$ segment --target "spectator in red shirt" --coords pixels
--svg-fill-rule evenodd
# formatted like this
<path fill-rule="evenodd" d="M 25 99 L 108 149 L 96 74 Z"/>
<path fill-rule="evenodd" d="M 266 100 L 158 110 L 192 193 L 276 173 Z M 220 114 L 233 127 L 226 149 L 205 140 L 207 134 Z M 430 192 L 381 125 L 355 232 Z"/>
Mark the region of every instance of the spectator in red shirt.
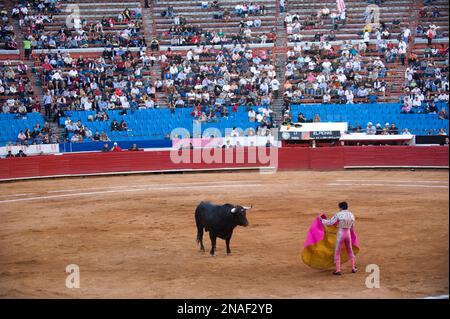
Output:
<path fill-rule="evenodd" d="M 446 48 L 444 44 L 441 44 L 441 48 L 438 51 L 438 53 L 442 56 L 443 56 L 448 53 L 449 47 L 447 46 Z"/>
<path fill-rule="evenodd" d="M 430 46 L 432 43 L 432 41 L 436 35 L 436 33 L 435 29 L 430 27 L 427 32 L 426 35 L 427 35 L 428 45 Z"/>
<path fill-rule="evenodd" d="M 118 152 L 122 151 L 122 149 L 117 143 L 116 141 L 111 149 L 112 152 Z"/>
<path fill-rule="evenodd" d="M 196 35 L 194 35 L 191 40 L 192 44 L 196 45 L 199 44 L 199 37 Z"/>

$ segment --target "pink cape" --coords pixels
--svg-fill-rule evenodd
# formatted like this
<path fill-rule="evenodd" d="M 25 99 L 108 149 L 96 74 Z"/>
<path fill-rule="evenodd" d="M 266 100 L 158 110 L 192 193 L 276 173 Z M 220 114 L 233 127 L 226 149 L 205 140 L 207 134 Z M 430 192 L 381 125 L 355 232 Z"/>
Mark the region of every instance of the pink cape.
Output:
<path fill-rule="evenodd" d="M 304 263 L 313 268 L 320 269 L 326 269 L 332 267 L 334 263 L 334 247 L 336 239 L 336 233 L 337 229 L 336 226 L 324 226 L 318 215 L 314 220 L 309 230 L 304 244 L 304 248 L 301 256 Z M 360 243 L 353 228 L 350 231 L 351 235 L 353 251 L 355 255 L 359 252 Z M 344 246 L 341 252 L 341 259 L 344 264 L 348 259 L 347 253 Z M 322 214 L 321 217 L 326 218 L 326 214 Z"/>

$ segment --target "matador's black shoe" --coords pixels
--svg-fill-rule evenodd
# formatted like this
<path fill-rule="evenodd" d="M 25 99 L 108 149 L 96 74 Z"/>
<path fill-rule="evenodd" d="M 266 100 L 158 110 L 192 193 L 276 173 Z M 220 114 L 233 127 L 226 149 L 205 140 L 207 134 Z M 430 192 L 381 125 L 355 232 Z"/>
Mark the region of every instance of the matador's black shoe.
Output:
<path fill-rule="evenodd" d="M 357 268 L 356 267 L 352 269 L 352 273 L 356 273 L 357 272 Z"/>
<path fill-rule="evenodd" d="M 333 271 L 333 275 L 336 275 L 339 276 L 343 274 L 339 271 L 335 271 L 334 273 Z"/>

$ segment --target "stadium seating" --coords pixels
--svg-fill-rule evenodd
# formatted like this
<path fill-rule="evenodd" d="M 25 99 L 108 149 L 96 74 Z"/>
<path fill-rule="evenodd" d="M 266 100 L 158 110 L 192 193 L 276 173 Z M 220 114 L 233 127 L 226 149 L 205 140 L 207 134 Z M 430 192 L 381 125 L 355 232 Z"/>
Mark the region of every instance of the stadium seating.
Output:
<path fill-rule="evenodd" d="M 423 3 L 423 6 L 419 12 L 418 26 L 420 25 L 425 29 L 432 23 L 438 27 L 437 32 L 437 41 L 442 42 L 440 41 L 448 42 L 449 30 L 449 1 L 445 0 L 436 0 L 427 4 L 425 0 Z M 424 32 L 416 36 L 416 43 L 426 43 L 426 36 Z"/>
<path fill-rule="evenodd" d="M 366 20 L 364 15 L 368 6 L 368 1 L 346 1 L 347 15 L 346 24 L 338 23 L 339 27 L 336 31 L 333 26 L 332 21 L 329 17 L 325 18 L 321 18 L 320 23 L 316 21 L 318 12 L 324 8 L 330 9 L 330 12 L 336 11 L 336 1 L 328 0 L 319 2 L 293 1 L 287 1 L 287 13 L 298 15 L 299 21 L 303 22 L 308 18 L 315 22 L 313 26 L 307 27 L 300 31 L 302 41 L 311 41 L 319 44 L 319 40 L 333 32 L 335 36 L 335 40 L 331 42 L 338 54 L 342 41 L 348 41 L 357 49 L 359 43 L 362 39 L 362 32 L 366 24 Z M 405 27 L 410 27 L 411 20 L 410 16 L 413 8 L 411 1 L 403 0 L 397 0 L 393 1 L 386 1 L 378 7 L 380 15 L 380 22 L 385 23 L 391 35 L 391 39 L 394 43 L 398 43 L 398 39 Z M 385 82 L 385 93 L 378 90 L 374 90 L 370 93 L 377 95 L 380 101 L 389 102 L 397 101 L 401 94 L 401 86 L 404 69 L 397 57 L 397 61 L 389 63 L 385 62 L 388 76 L 381 80 Z M 371 38 L 371 42 L 366 52 L 360 52 L 363 72 L 361 75 L 366 78 L 368 73 L 365 69 L 365 64 L 370 64 L 370 61 L 378 57 L 384 58 L 384 54 L 377 52 L 374 34 L 372 33 Z M 322 103 L 321 96 L 317 97 L 307 96 L 305 103 Z M 398 19 L 399 25 L 395 27 L 393 23 L 394 19 Z M 354 102 L 365 102 L 357 99 Z M 402 11 L 397 9 L 402 7 Z"/>
<path fill-rule="evenodd" d="M 272 50 L 246 50 L 243 46 L 239 53 L 241 56 L 238 60 L 233 60 L 233 55 L 234 51 L 228 49 L 218 50 L 209 50 L 207 56 L 198 55 L 198 61 L 194 60 L 188 61 L 186 52 L 178 51 L 170 56 L 167 63 L 161 63 L 161 69 L 165 76 L 165 80 L 162 87 L 168 91 L 168 100 L 172 104 L 174 104 L 178 96 L 188 104 L 187 94 L 194 92 L 198 94 L 209 93 L 210 99 L 206 102 L 213 104 L 217 101 L 222 100 L 221 104 L 225 104 L 225 100 L 231 103 L 246 104 L 251 101 L 254 104 L 265 104 L 260 100 L 264 97 L 271 99 L 270 89 L 264 93 L 260 91 L 255 83 L 260 78 L 261 82 L 266 81 L 269 85 L 275 74 L 274 70 Z M 236 84 L 236 87 L 227 91 L 217 88 L 214 84 L 224 80 L 226 76 L 220 68 L 223 64 L 234 65 L 238 65 L 230 72 L 237 74 L 227 83 L 231 85 Z M 211 83 L 200 88 L 196 84 L 196 80 L 202 81 L 205 77 Z M 176 77 L 183 71 L 188 67 L 191 71 L 184 74 L 186 80 L 180 80 Z M 258 93 L 256 98 L 250 99 L 250 93 L 255 90 Z M 219 63 L 216 59 L 220 52 L 224 62 Z M 249 74 L 253 66 L 258 72 L 257 74 Z M 177 72 L 171 72 L 172 67 L 180 68 Z M 258 58 L 259 62 L 254 62 L 254 58 Z M 196 55 L 195 52 L 189 51 L 190 54 Z M 183 62 L 183 68 L 178 67 Z M 245 79 L 245 84 L 239 82 Z M 169 85 L 168 80 L 171 80 Z"/>
<path fill-rule="evenodd" d="M 34 99 L 34 94 L 30 79 L 30 75 L 31 73 L 27 66 L 22 61 L 14 60 L 9 60 L 5 61 L 0 61 L 0 85 L 2 89 L 0 93 L 0 110 L 7 100 L 13 100 L 17 103 L 15 103 L 9 107 L 10 111 L 16 111 L 20 104 L 25 104 L 28 110 L 31 110 L 31 105 L 29 98 Z M 19 65 L 23 67 L 23 69 L 19 70 Z M 13 86 L 15 89 L 15 93 L 12 89 Z"/>
<path fill-rule="evenodd" d="M 78 73 L 84 75 L 98 74 L 105 75 L 106 69 L 114 70 L 112 73 L 113 76 L 127 79 L 128 83 L 134 84 L 137 77 L 146 85 L 145 90 L 152 82 L 150 67 L 139 58 L 139 53 L 130 51 L 128 56 L 121 59 L 114 59 L 109 56 L 104 54 L 105 62 L 99 62 L 99 58 L 102 54 L 93 54 L 89 57 L 85 55 L 72 55 L 71 57 L 74 61 L 70 64 L 62 63 L 65 56 L 57 55 L 39 55 L 39 58 L 35 60 L 35 65 L 43 66 L 47 57 L 48 60 L 53 59 L 62 65 L 52 68 L 47 71 L 41 66 L 42 87 L 44 92 L 48 89 L 53 90 L 55 87 L 51 78 L 56 71 L 60 71 L 64 78 L 64 87 L 69 87 L 67 74 L 72 70 L 77 70 Z M 85 77 L 81 77 L 80 81 L 85 92 L 89 95 L 94 91 L 88 86 L 92 80 L 88 82 Z M 111 94 L 104 86 L 99 85 L 98 90 L 103 94 L 108 94 L 108 99 Z M 119 62 L 130 63 L 128 67 L 123 67 L 122 69 L 116 68 Z M 84 108 L 79 101 L 74 100 L 76 108 Z M 103 68 L 101 72 L 94 68 L 90 64 Z M 129 94 L 131 87 L 124 89 L 125 94 Z M 135 72 L 138 68 L 141 71 L 138 77 Z M 141 87 L 141 97 L 145 87 Z M 138 99 L 139 104 L 144 102 L 140 99 Z M 55 96 L 62 95 L 59 91 Z M 88 101 L 93 102 L 92 96 Z M 83 60 L 83 64 L 79 65 L 81 60 Z"/>
<path fill-rule="evenodd" d="M 25 117 L 18 116 L 19 104 L 26 104 L 26 112 L 39 111 L 42 95 L 50 93 L 54 98 L 51 113 L 47 120 L 64 112 L 75 121 L 79 119 L 94 132 L 105 131 L 111 140 L 164 139 L 176 127 L 184 127 L 193 135 L 191 107 L 182 107 L 194 104 L 190 90 L 194 86 L 192 81 L 170 79 L 181 72 L 180 66 L 192 66 L 187 79 L 208 77 L 212 84 L 195 89 L 208 97 L 195 98 L 195 105 L 269 105 L 281 111 L 282 98 L 274 98 L 271 88 L 263 94 L 256 80 L 242 90 L 235 90 L 233 99 L 212 91 L 213 86 L 222 79 L 211 71 L 216 63 L 217 51 L 209 49 L 211 54 L 200 54 L 199 60 L 195 60 L 196 49 L 185 47 L 192 44 L 187 33 L 181 36 L 189 38 L 182 46 L 173 39 L 180 36 L 174 28 L 174 19 L 165 14 L 170 6 L 175 15 L 185 20 L 181 25 L 198 28 L 199 44 L 211 44 L 211 34 L 226 38 L 220 44 L 244 43 L 245 49 L 264 53 L 263 63 L 271 66 L 269 80 L 276 76 L 281 85 L 279 95 L 283 97 L 287 59 L 286 52 L 294 47 L 293 37 L 287 34 L 283 24 L 284 14 L 279 14 L 278 1 L 262 0 L 256 3 L 265 7 L 263 12 L 239 15 L 234 8 L 244 2 L 237 0 L 218 0 L 219 7 L 201 7 L 201 1 L 173 0 L 151 1 L 151 9 L 143 9 L 144 1 L 122 0 L 112 2 L 105 0 L 50 1 L 44 2 L 49 9 L 39 12 L 37 0 L 28 8 L 32 19 L 19 29 L 18 18 L 10 18 L 20 48 L 23 40 L 32 31 L 36 38 L 41 34 L 55 38 L 57 48 L 78 48 L 70 52 L 73 59 L 84 58 L 84 63 L 61 64 L 61 57 L 69 52 L 51 53 L 45 50 L 54 46 L 45 41 L 33 41 L 34 52 L 32 60 L 25 62 L 29 69 L 23 74 L 18 74 L 2 84 L 15 82 L 27 85 L 26 102 L 20 94 L 0 94 L 0 111 L 14 113 L 0 115 L 0 145 L 16 141 L 18 132 L 45 122 L 39 113 L 30 113 Z M 372 32 L 368 50 L 360 50 L 358 46 L 362 41 L 362 31 L 366 23 L 364 16 L 368 4 L 376 1 L 346 0 L 347 21 L 335 29 L 329 17 L 300 30 L 302 40 L 320 45 L 332 29 L 336 37 L 332 44 L 335 53 L 328 55 L 313 48 L 302 53 L 313 56 L 321 62 L 328 57 L 333 64 L 333 73 L 342 62 L 338 59 L 344 43 L 354 47 L 360 56 L 362 83 L 370 89 L 370 98 L 356 96 L 357 85 L 353 86 L 355 104 L 323 104 L 323 93 L 301 89 L 304 94 L 290 103 L 294 122 L 299 111 L 311 119 L 318 113 L 323 121 L 347 121 L 352 128 L 359 125 L 364 129 L 368 121 L 383 124 L 387 122 L 396 124 L 400 132 L 406 127 L 414 134 L 437 134 L 441 127 L 448 131 L 448 120 L 440 120 L 438 113 L 425 114 L 426 105 L 435 102 L 438 112 L 444 107 L 447 111 L 448 89 L 448 0 L 427 1 L 391 0 L 379 4 L 381 21 L 386 24 L 391 34 L 391 41 L 397 46 L 404 28 L 411 28 L 413 42 L 409 42 L 406 65 L 398 59 L 387 61 Z M 318 12 L 325 7 L 333 11 L 337 8 L 335 0 L 316 2 L 300 0 L 286 1 L 286 13 L 298 15 L 300 21 L 316 20 Z M 120 91 L 132 105 L 127 115 L 119 115 L 127 107 L 116 102 L 108 104 L 109 122 L 88 122 L 88 115 L 94 115 L 99 102 L 110 101 L 116 79 L 123 79 L 126 84 Z M 216 122 L 203 124 L 201 128 L 215 127 L 222 131 L 233 126 L 256 128 L 257 124 L 248 122 L 247 107 L 241 106 L 236 113 L 229 107 L 229 117 L 220 117 Z M 67 25 L 67 19 L 73 11 L 72 5 L 77 5 L 88 40 L 79 42 L 76 46 L 69 45 L 70 35 L 75 36 L 76 30 Z M 406 97 L 413 98 L 423 93 L 426 97 L 421 107 L 406 115 L 400 111 Z M 114 46 L 119 52 L 121 45 L 124 50 L 131 49 L 130 55 L 123 59 L 105 56 L 104 63 L 97 60 L 104 48 Z M 4 73 L 10 67 L 17 69 L 24 56 L 22 51 L 22 57 L 16 59 L 0 58 L 0 71 Z M 418 32 L 417 26 L 427 29 L 431 23 L 437 26 L 437 35 L 430 47 L 423 31 Z M 111 132 L 110 123 L 115 118 L 127 122 L 128 131 Z M 376 57 L 381 57 L 385 67 L 378 67 L 380 81 L 375 82 L 375 76 L 369 78 Z M 144 38 L 148 41 L 156 37 L 164 48 L 155 52 L 145 48 Z M 289 81 L 294 86 L 302 81 L 308 69 L 304 68 Z M 9 12 L 24 1 L 0 2 L 0 6 Z M 121 38 L 120 33 L 127 29 L 133 29 L 135 42 Z M 135 26 L 131 26 L 119 17 L 128 8 Z M 229 71 L 241 66 L 228 58 L 222 61 Z M 331 103 L 345 103 L 337 94 L 343 93 L 333 88 Z M 34 20 L 44 14 L 44 23 L 35 30 Z M 429 63 L 437 74 L 423 76 Z M 242 80 L 249 65 L 232 78 Z M 261 20 L 261 27 L 248 26 L 247 21 Z M 407 77 L 408 68 L 414 68 L 415 82 Z M 376 94 L 380 103 L 364 104 Z M 62 39 L 57 33 L 66 28 L 68 39 Z M 271 40 L 261 44 L 261 36 L 271 34 Z M 51 78 L 57 70 L 61 71 L 62 80 Z M 242 31 L 251 28 L 252 37 L 244 37 Z M 64 100 L 60 98 L 68 87 L 71 94 Z M 219 16 L 225 9 L 230 13 L 228 19 Z M 70 72 L 78 71 L 79 75 L 69 81 Z M 17 101 L 13 108 L 4 106 L 13 99 Z M 188 61 L 189 50 L 194 51 L 194 60 Z M 99 88 L 89 85 L 95 77 Z M 316 67 L 313 72 L 316 76 L 323 71 Z M 433 81 L 437 84 L 431 91 L 428 86 Z M 166 61 L 149 60 L 164 57 L 168 56 Z M 103 36 L 97 37 L 102 23 Z M 417 61 L 407 61 L 415 54 Z M 114 19 L 113 27 L 109 25 L 109 18 Z M 57 63 L 47 66 L 54 57 Z M 104 71 L 98 71 L 98 65 L 105 67 Z M 330 87 L 338 83 L 328 80 Z M 233 38 L 240 31 L 242 38 Z M 237 50 L 230 45 L 227 50 Z M 167 54 L 167 47 L 174 49 Z M 285 106 L 289 106 L 289 100 L 285 100 Z M 430 50 L 439 51 L 430 55 Z M 394 20 L 400 21 L 397 27 Z"/>
<path fill-rule="evenodd" d="M 8 11 L 3 2 L 0 2 L 0 50 L 12 50 L 17 49 L 17 43 L 16 38 L 17 40 L 16 31 L 17 31 L 11 23 L 11 19 L 9 17 Z"/>
<path fill-rule="evenodd" d="M 244 2 L 239 0 L 225 0 L 219 1 L 219 8 L 201 8 L 201 2 L 194 1 L 163 0 L 156 1 L 154 10 L 156 29 L 161 45 L 171 45 L 171 38 L 168 33 L 169 29 L 173 24 L 173 19 L 166 16 L 162 16 L 163 12 L 167 11 L 168 7 L 172 7 L 174 13 L 186 19 L 186 25 L 190 25 L 195 26 L 201 29 L 203 34 L 206 32 L 217 32 L 222 31 L 227 38 L 231 41 L 232 37 L 239 33 L 239 25 L 241 21 L 247 22 L 249 20 L 254 20 L 257 16 L 261 21 L 261 26 L 257 28 L 251 28 L 252 31 L 251 38 L 238 42 L 243 43 L 257 43 L 261 42 L 259 37 L 270 32 L 276 26 L 275 14 L 276 12 L 275 1 L 269 0 L 263 0 L 257 1 L 257 4 L 265 6 L 265 13 L 256 15 L 240 16 L 235 13 L 235 6 Z M 214 19 L 214 15 L 224 11 L 225 8 L 230 14 L 229 19 Z M 188 40 L 184 45 L 192 45 Z M 267 41 L 268 43 L 273 41 Z"/>
<path fill-rule="evenodd" d="M 442 127 L 448 129 L 449 121 L 439 119 L 437 114 L 400 114 L 400 105 L 397 103 L 378 103 L 376 104 L 356 104 L 346 105 L 332 104 L 326 105 L 314 104 L 292 105 L 291 110 L 292 115 L 295 122 L 299 113 L 303 113 L 306 118 L 312 120 L 317 113 L 320 116 L 321 122 L 348 122 L 349 126 L 355 128 L 360 125 L 364 131 L 368 122 L 372 122 L 374 126 L 379 122 L 383 128 L 386 123 L 395 123 L 400 133 L 407 127 L 411 134 L 424 135 L 433 134 L 437 134 Z M 442 103 L 438 107 L 445 107 L 448 109 L 447 105 Z"/>
<path fill-rule="evenodd" d="M 7 113 L 8 114 L 0 113 L 0 128 L 2 128 L 0 131 L 0 146 L 3 146 L 9 142 L 15 144 L 19 133 L 21 131 L 25 132 L 26 128 L 32 130 L 35 125 L 39 123 L 42 128 L 44 125 L 45 121 L 40 113 L 32 112 L 34 113 L 29 113 L 25 116 L 21 116 L 17 114 Z"/>
<path fill-rule="evenodd" d="M 36 41 L 32 41 L 34 49 L 79 48 L 99 48 L 107 46 L 119 46 L 136 47 L 143 46 L 144 40 L 142 25 L 142 11 L 140 1 L 116 1 L 112 2 L 103 0 L 90 1 L 80 0 L 75 2 L 56 1 L 57 8 L 50 12 L 52 14 L 51 19 L 45 19 L 41 27 L 38 28 L 33 25 L 27 25 L 23 32 L 26 34 L 32 33 Z M 70 28 L 70 24 L 79 25 L 85 32 L 86 38 L 75 39 L 77 34 L 73 28 Z M 37 6 L 31 6 L 31 13 L 34 17 L 38 17 L 44 13 L 39 11 Z M 130 20 L 125 18 L 121 19 L 117 17 L 127 9 L 130 15 Z M 95 32 L 95 26 L 97 23 L 101 23 L 103 32 Z M 66 39 L 61 38 L 60 31 L 65 29 Z M 75 23 L 74 17 L 76 17 L 78 12 L 80 21 Z M 50 39 L 55 40 L 55 44 L 50 44 Z M 109 24 L 107 19 L 112 19 L 113 23 Z M 40 39 L 43 36 L 47 36 L 45 40 Z M 33 19 L 33 23 L 38 19 Z M 131 31 L 127 36 L 128 31 Z"/>
<path fill-rule="evenodd" d="M 364 17 L 364 13 L 369 4 L 367 0 L 346 0 L 347 16 L 347 21 L 345 25 L 340 27 L 339 31 L 336 34 L 337 40 L 358 40 L 362 38 L 360 34 L 366 23 Z M 380 21 L 389 24 L 396 18 L 401 22 L 399 27 L 391 30 L 392 39 L 397 39 L 403 28 L 409 26 L 411 18 L 410 6 L 414 4 L 409 0 L 392 0 L 386 1 L 381 5 L 379 5 L 380 15 Z M 336 10 L 336 0 L 325 0 L 318 2 L 295 0 L 287 1 L 287 12 L 296 14 L 300 16 L 300 20 L 304 21 L 308 16 L 313 17 L 317 16 L 317 11 L 325 7 L 331 10 Z M 313 41 L 315 33 L 328 33 L 333 27 L 330 18 L 322 19 L 323 25 L 302 31 L 303 41 Z"/>
<path fill-rule="evenodd" d="M 147 109 L 137 110 L 133 113 L 129 112 L 125 115 L 120 115 L 120 111 L 114 110 L 108 111 L 109 121 L 98 121 L 88 122 L 88 115 L 95 116 L 95 111 L 69 111 L 65 114 L 70 117 L 73 122 L 80 120 L 82 124 L 87 126 L 94 134 L 96 130 L 100 133 L 105 132 L 111 141 L 145 140 L 146 139 L 165 139 L 168 133 L 170 135 L 175 128 L 183 128 L 189 131 L 190 136 L 194 136 L 193 127 L 194 119 L 191 114 L 194 108 L 189 107 L 185 108 L 177 108 L 173 114 L 169 109 Z M 218 128 L 223 136 L 225 136 L 226 129 L 237 127 L 243 130 L 252 129 L 256 131 L 258 123 L 248 121 L 247 107 L 240 107 L 236 113 L 233 113 L 230 107 L 230 116 L 227 118 L 222 118 L 216 122 L 206 123 L 201 123 L 202 134 L 207 128 Z M 128 127 L 128 131 L 116 131 L 112 132 L 110 128 L 111 122 L 115 119 L 119 122 L 123 119 L 126 123 Z M 59 124 L 64 125 L 65 118 L 61 118 Z M 73 134 L 69 134 L 70 139 Z M 254 107 L 255 111 L 258 107 Z"/>

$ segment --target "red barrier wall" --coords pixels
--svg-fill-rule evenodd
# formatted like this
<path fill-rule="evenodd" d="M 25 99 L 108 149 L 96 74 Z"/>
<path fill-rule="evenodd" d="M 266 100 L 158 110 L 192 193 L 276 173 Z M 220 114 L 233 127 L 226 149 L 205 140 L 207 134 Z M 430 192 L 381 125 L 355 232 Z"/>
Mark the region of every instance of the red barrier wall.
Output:
<path fill-rule="evenodd" d="M 222 162 L 207 163 L 205 159 L 199 163 L 194 163 L 194 157 L 201 159 L 201 150 L 196 151 L 196 155 L 191 154 L 189 163 L 175 163 L 171 160 L 170 151 L 131 152 L 126 151 L 118 153 L 80 153 L 72 154 L 35 156 L 23 158 L 12 158 L 0 159 L 0 180 L 10 179 L 67 175 L 100 174 L 122 172 L 166 171 L 200 170 L 205 169 L 251 168 L 275 165 L 267 160 L 261 160 L 256 155 L 256 163 L 252 162 L 249 149 L 242 149 L 238 150 L 227 150 L 219 155 Z M 440 147 L 378 146 L 371 146 L 359 147 L 299 148 L 278 148 L 278 170 L 331 170 L 342 169 L 347 166 L 448 166 L 448 147 Z M 225 159 L 231 157 L 235 159 L 239 157 L 244 160 L 240 163 L 226 163 Z"/>

